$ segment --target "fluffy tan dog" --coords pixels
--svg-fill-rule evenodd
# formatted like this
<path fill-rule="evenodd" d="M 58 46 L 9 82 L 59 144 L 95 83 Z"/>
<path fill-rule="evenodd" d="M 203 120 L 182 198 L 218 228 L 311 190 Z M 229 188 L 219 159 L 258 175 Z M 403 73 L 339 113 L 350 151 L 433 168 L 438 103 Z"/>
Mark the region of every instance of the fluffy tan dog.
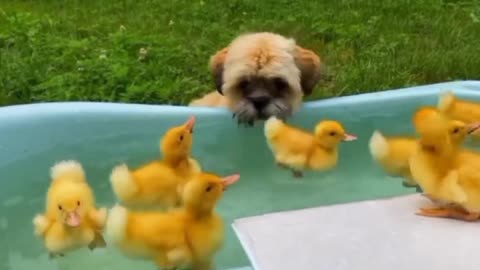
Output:
<path fill-rule="evenodd" d="M 301 105 L 304 97 L 310 94 L 320 79 L 322 63 L 318 55 L 311 51 L 296 45 L 295 39 L 290 39 L 274 33 L 263 32 L 242 35 L 233 40 L 229 46 L 217 52 L 210 60 L 210 69 L 213 75 L 218 92 L 211 92 L 201 98 L 191 102 L 189 106 L 227 107 L 232 111 L 238 122 L 253 125 L 255 120 L 264 120 L 272 116 L 285 119 L 297 111 Z"/>

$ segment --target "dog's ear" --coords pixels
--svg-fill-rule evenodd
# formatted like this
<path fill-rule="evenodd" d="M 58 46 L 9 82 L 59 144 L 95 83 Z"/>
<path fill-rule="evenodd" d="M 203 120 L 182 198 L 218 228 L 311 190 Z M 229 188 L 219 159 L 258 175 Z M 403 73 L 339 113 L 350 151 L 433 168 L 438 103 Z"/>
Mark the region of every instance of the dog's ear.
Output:
<path fill-rule="evenodd" d="M 296 64 L 299 69 L 301 73 L 301 86 L 305 96 L 310 95 L 318 82 L 321 78 L 322 68 L 322 63 L 318 55 L 312 51 L 301 47 L 297 45 L 295 48 L 295 56 L 294 54 Z"/>
<path fill-rule="evenodd" d="M 210 62 L 210 69 L 212 73 L 215 84 L 215 86 L 218 92 L 223 95 L 222 88 L 223 82 L 223 78 L 224 64 L 226 56 L 228 52 L 228 47 L 219 51 L 214 55 L 211 57 Z"/>

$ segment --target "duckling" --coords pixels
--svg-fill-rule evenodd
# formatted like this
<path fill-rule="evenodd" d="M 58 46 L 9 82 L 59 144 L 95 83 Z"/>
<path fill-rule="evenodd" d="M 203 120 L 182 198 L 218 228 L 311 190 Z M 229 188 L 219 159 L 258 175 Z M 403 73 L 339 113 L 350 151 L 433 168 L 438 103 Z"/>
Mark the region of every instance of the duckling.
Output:
<path fill-rule="evenodd" d="M 471 101 L 463 99 L 460 99 L 453 94 L 455 93 L 448 91 L 441 94 L 438 100 L 437 107 L 439 111 L 445 114 L 450 118 L 458 120 L 468 124 L 480 121 L 480 102 Z"/>
<path fill-rule="evenodd" d="M 341 141 L 354 141 L 358 137 L 347 133 L 341 123 L 331 120 L 320 121 L 316 126 L 313 134 L 307 131 L 289 125 L 274 116 L 265 121 L 264 132 L 268 145 L 274 156 L 277 164 L 282 167 L 291 169 L 294 177 L 302 177 L 304 169 L 319 170 L 327 170 L 336 166 L 338 159 L 338 146 Z"/>
<path fill-rule="evenodd" d="M 372 135 L 369 142 L 369 150 L 374 160 L 380 164 L 387 173 L 393 176 L 399 176 L 404 178 L 404 185 L 409 186 L 417 186 L 411 175 L 409 165 L 409 159 L 415 150 L 417 146 L 418 139 L 413 136 L 396 136 L 388 137 L 383 135 L 380 131 L 376 130 Z M 450 120 L 448 126 L 448 131 L 452 139 L 452 143 L 459 146 L 463 145 L 466 138 L 469 134 L 470 130 L 478 124 L 467 125 L 461 121 L 455 120 Z"/>
<path fill-rule="evenodd" d="M 438 110 L 453 119 L 456 119 L 463 122 L 468 124 L 472 124 L 480 122 L 480 102 L 466 100 L 457 98 L 452 91 L 443 92 L 439 97 L 437 105 Z M 471 135 L 472 140 L 478 144 L 480 141 L 480 132 L 473 132 Z"/>
<path fill-rule="evenodd" d="M 191 155 L 193 143 L 193 135 L 196 119 L 193 115 L 184 125 L 178 126 L 171 129 L 165 134 L 161 142 L 161 151 L 163 154 L 163 160 L 165 164 L 174 169 L 177 174 L 183 179 L 187 179 L 200 172 L 201 172 L 201 167 L 198 161 L 194 159 Z"/>
<path fill-rule="evenodd" d="M 454 155 L 456 155 L 456 149 L 449 136 L 447 123 L 436 110 L 430 107 L 424 107 L 417 111 L 414 116 L 414 124 L 416 131 L 420 134 L 420 138 L 417 143 L 417 147 L 414 152 L 409 161 L 411 174 L 414 179 L 429 196 L 433 198 L 440 199 L 447 197 L 446 201 L 452 201 L 459 194 L 464 193 L 458 188 L 453 188 L 450 190 L 458 192 L 454 195 L 441 193 L 448 190 L 448 188 L 444 189 L 445 183 L 451 184 L 451 187 L 455 187 L 457 183 L 453 169 Z"/>
<path fill-rule="evenodd" d="M 415 186 L 417 185 L 412 178 L 409 167 L 408 161 L 411 155 L 414 151 L 416 147 L 417 139 L 414 137 L 401 136 L 389 137 L 384 136 L 380 131 L 376 130 L 372 135 L 369 142 L 369 148 L 371 155 L 375 161 L 379 163 L 389 175 L 404 177 L 404 184 L 407 186 Z"/>
<path fill-rule="evenodd" d="M 163 156 L 163 160 L 156 160 L 148 163 L 132 171 L 124 164 L 118 166 L 113 169 L 110 178 L 114 193 L 124 204 L 130 207 L 160 208 L 165 209 L 178 206 L 181 203 L 180 198 L 182 189 L 185 183 L 192 177 L 201 171 L 201 167 L 199 163 L 190 156 L 193 142 L 193 131 L 195 123 L 195 117 L 191 117 L 187 122 L 182 125 L 174 127 L 168 130 L 162 139 L 160 145 Z"/>
<path fill-rule="evenodd" d="M 170 269 L 178 267 L 191 267 L 195 270 L 213 270 L 213 257 L 223 245 L 225 235 L 223 218 L 214 210 L 216 205 L 223 195 L 224 191 L 239 180 L 240 175 L 236 174 L 222 178 L 214 174 L 202 172 L 186 183 L 182 196 L 184 203 L 181 207 L 167 212 L 143 211 L 133 211 L 117 205 L 110 212 L 107 223 L 106 229 L 109 239 L 127 255 L 154 261 L 156 265 L 162 269 Z"/>
<path fill-rule="evenodd" d="M 442 202 L 439 206 L 430 209 L 424 208 L 420 209 L 419 215 L 434 217 L 447 217 L 463 219 L 470 221 L 477 220 L 480 216 L 480 170 L 478 169 L 480 164 L 478 157 L 472 158 L 470 152 L 467 156 L 463 156 L 462 149 L 458 144 L 452 143 L 451 135 L 448 132 L 448 127 L 447 122 L 437 110 L 430 108 L 422 108 L 415 114 L 414 119 L 415 126 L 417 131 L 421 137 L 419 141 L 417 149 L 410 160 L 410 167 L 412 175 L 426 193 L 428 197 L 435 201 Z M 478 126 L 468 130 L 468 134 L 474 131 L 479 127 Z"/>
<path fill-rule="evenodd" d="M 70 160 L 57 163 L 51 169 L 51 175 L 52 181 L 48 190 L 46 204 L 46 212 L 43 214 L 38 214 L 33 221 L 36 235 L 42 238 L 51 258 L 58 256 L 64 256 L 64 253 L 83 247 L 88 247 L 92 250 L 98 247 L 105 247 L 106 245 L 102 235 L 103 228 L 105 224 L 107 213 L 106 208 L 95 209 L 95 200 L 93 192 L 86 180 L 85 173 L 79 161 Z"/>

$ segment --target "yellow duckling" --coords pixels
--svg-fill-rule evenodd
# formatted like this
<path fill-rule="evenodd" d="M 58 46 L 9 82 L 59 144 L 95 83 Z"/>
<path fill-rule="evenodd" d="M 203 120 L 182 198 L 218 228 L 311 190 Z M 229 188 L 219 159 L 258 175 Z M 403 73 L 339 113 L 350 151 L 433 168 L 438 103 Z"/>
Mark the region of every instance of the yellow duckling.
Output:
<path fill-rule="evenodd" d="M 450 118 L 458 120 L 468 124 L 471 124 L 480 122 L 480 102 L 476 101 L 472 101 L 456 97 L 453 92 L 447 91 L 439 96 L 437 106 L 438 110 L 446 115 Z M 480 132 L 473 132 L 472 137 L 477 143 L 480 139 Z"/>
<path fill-rule="evenodd" d="M 47 193 L 46 208 L 46 212 L 35 217 L 33 221 L 35 229 L 35 234 L 43 239 L 46 249 L 49 251 L 50 257 L 63 256 L 65 252 L 88 246 L 91 250 L 97 247 L 103 247 L 106 245 L 102 235 L 103 228 L 106 220 L 107 210 L 104 208 L 97 210 L 95 207 L 95 200 L 93 192 L 86 180 L 84 171 L 81 165 L 76 161 L 71 160 L 58 163 L 51 168 L 51 175 L 52 181 Z"/>
<path fill-rule="evenodd" d="M 389 175 L 403 177 L 405 185 L 410 186 L 416 186 L 417 184 L 413 180 L 410 171 L 408 160 L 416 148 L 417 139 L 413 137 L 402 136 L 386 137 L 379 131 L 374 131 L 369 142 L 369 148 L 371 155 L 376 162 L 378 162 Z"/>
<path fill-rule="evenodd" d="M 268 145 L 272 152 L 278 165 L 282 167 L 291 169 L 295 177 L 302 177 L 304 169 L 319 170 L 327 170 L 336 166 L 338 159 L 338 145 L 343 141 L 355 141 L 357 137 L 347 133 L 340 122 L 329 120 L 322 121 L 317 124 L 313 133 L 288 125 L 281 120 L 275 117 L 270 117 L 265 123 L 264 132 Z"/>
<path fill-rule="evenodd" d="M 222 246 L 224 239 L 224 224 L 222 219 L 215 210 L 215 206 L 227 188 L 239 180 L 240 176 L 236 174 L 222 178 L 216 175 L 208 173 L 200 173 L 185 185 L 183 192 L 183 199 L 184 203 L 182 207 L 165 212 L 145 211 L 134 212 L 120 206 L 114 207 L 110 212 L 107 223 L 107 235 L 126 255 L 153 260 L 159 268 L 166 269 L 189 266 L 196 270 L 213 270 L 213 257 Z"/>
<path fill-rule="evenodd" d="M 414 121 L 417 132 L 420 134 L 420 138 L 417 149 L 410 160 L 410 168 L 413 177 L 427 195 L 435 201 L 442 202 L 440 206 L 429 209 L 425 208 L 420 209 L 419 215 L 435 217 L 446 217 L 457 218 L 471 221 L 476 220 L 480 217 L 480 182 L 479 157 L 472 158 L 472 151 L 467 155 L 462 154 L 463 149 L 458 144 L 452 143 L 452 138 L 448 131 L 448 121 L 437 110 L 430 108 L 422 108 L 414 115 Z M 468 133 L 475 132 L 480 126 L 469 128 Z"/>
<path fill-rule="evenodd" d="M 164 136 L 161 142 L 161 151 L 163 154 L 163 162 L 175 170 L 176 174 L 183 179 L 187 179 L 202 171 L 198 161 L 195 160 L 191 155 L 193 143 L 193 135 L 196 119 L 193 115 L 185 124 L 170 129 Z"/>
<path fill-rule="evenodd" d="M 459 120 L 468 124 L 469 123 L 480 122 L 480 102 L 471 101 L 463 99 L 460 99 L 453 94 L 455 93 L 448 91 L 439 96 L 437 107 L 439 111 L 445 114 L 450 118 L 454 119 Z"/>
<path fill-rule="evenodd" d="M 399 176 L 404 178 L 404 184 L 408 186 L 415 186 L 417 185 L 411 176 L 409 164 L 409 159 L 416 149 L 418 140 L 416 137 L 410 136 L 384 136 L 380 131 L 376 130 L 372 135 L 369 142 L 369 148 L 371 155 L 376 162 L 380 164 L 387 173 L 393 176 Z M 452 139 L 452 143 L 462 146 L 467 136 L 471 126 L 467 125 L 460 121 L 454 120 L 450 120 L 448 126 L 448 131 Z M 474 128 L 477 124 L 472 125 Z"/>
<path fill-rule="evenodd" d="M 148 163 L 132 171 L 125 164 L 115 167 L 112 172 L 110 178 L 114 193 L 122 202 L 130 207 L 152 207 L 165 209 L 178 206 L 181 203 L 180 198 L 182 189 L 185 183 L 192 177 L 202 171 L 199 163 L 190 156 L 193 143 L 193 131 L 195 123 L 195 117 L 191 117 L 187 122 L 182 125 L 174 127 L 168 130 L 161 141 L 161 149 L 163 153 L 163 160 L 156 160 Z"/>

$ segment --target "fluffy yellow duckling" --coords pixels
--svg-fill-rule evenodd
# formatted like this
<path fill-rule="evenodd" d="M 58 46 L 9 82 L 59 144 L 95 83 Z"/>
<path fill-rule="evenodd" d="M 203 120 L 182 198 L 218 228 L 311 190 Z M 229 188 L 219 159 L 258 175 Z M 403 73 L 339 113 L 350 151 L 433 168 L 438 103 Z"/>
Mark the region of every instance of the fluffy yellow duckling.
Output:
<path fill-rule="evenodd" d="M 456 97 L 453 92 L 447 91 L 439 96 L 437 107 L 441 112 L 445 114 L 449 117 L 453 119 L 459 120 L 465 123 L 470 124 L 476 123 L 480 122 L 480 102 L 476 101 L 472 101 Z M 473 132 L 472 137 L 476 142 L 480 141 L 480 132 Z"/>
<path fill-rule="evenodd" d="M 416 148 L 417 139 L 413 137 L 402 136 L 386 137 L 379 131 L 374 131 L 369 142 L 369 148 L 371 155 L 375 161 L 379 163 L 387 173 L 393 176 L 399 176 L 404 178 L 405 185 L 410 186 L 416 186 L 416 185 L 411 176 L 408 161 L 411 155 Z"/>
<path fill-rule="evenodd" d="M 288 125 L 281 120 L 275 117 L 270 117 L 265 123 L 264 132 L 268 145 L 272 152 L 278 165 L 285 168 L 291 168 L 292 172 L 295 177 L 302 177 L 304 169 L 319 170 L 327 170 L 336 166 L 338 159 L 338 145 L 343 141 L 355 141 L 357 137 L 347 133 L 341 123 L 331 120 L 322 121 L 317 124 L 313 133 Z"/>
<path fill-rule="evenodd" d="M 161 151 L 163 154 L 163 162 L 175 170 L 176 174 L 185 179 L 190 178 L 201 171 L 201 166 L 191 155 L 193 143 L 193 135 L 196 119 L 193 115 L 185 124 L 170 129 L 164 136 L 161 142 Z"/>
<path fill-rule="evenodd" d="M 480 172 L 479 168 L 480 164 L 478 157 L 472 158 L 471 152 L 466 156 L 462 154 L 462 149 L 458 144 L 452 143 L 451 135 L 448 132 L 448 121 L 437 110 L 430 108 L 422 108 L 415 114 L 414 119 L 415 127 L 420 136 L 417 149 L 410 160 L 410 168 L 413 177 L 427 195 L 435 201 L 442 202 L 442 205 L 430 209 L 424 208 L 420 209 L 419 215 L 435 217 L 449 217 L 467 220 L 477 220 L 480 216 Z M 477 130 L 480 126 L 478 125 L 467 130 L 470 133 Z"/>
<path fill-rule="evenodd" d="M 450 118 L 462 121 L 462 122 L 469 123 L 480 122 L 480 102 L 471 101 L 463 99 L 460 99 L 453 94 L 455 93 L 448 91 L 439 96 L 437 107 L 439 111 L 445 114 Z"/>
<path fill-rule="evenodd" d="M 409 159 L 416 149 L 418 140 L 416 137 L 410 136 L 384 136 L 381 132 L 377 130 L 372 135 L 369 142 L 369 148 L 371 155 L 376 162 L 380 164 L 387 173 L 393 176 L 399 176 L 404 178 L 404 184 L 408 186 L 417 186 L 411 175 L 409 165 Z M 452 139 L 452 143 L 459 146 L 463 145 L 471 126 L 457 120 L 450 120 L 448 126 L 448 131 Z M 478 124 L 474 124 L 473 128 Z"/>
<path fill-rule="evenodd" d="M 97 210 L 95 207 L 95 200 L 93 192 L 86 180 L 84 171 L 80 163 L 71 160 L 58 163 L 51 168 L 51 175 L 52 181 L 47 193 L 46 208 L 46 212 L 35 217 L 33 221 L 35 229 L 35 234 L 43 239 L 46 249 L 49 251 L 50 257 L 63 256 L 66 252 L 87 246 L 91 249 L 98 247 L 102 247 L 106 245 L 102 235 L 107 213 L 105 208 Z"/>
<path fill-rule="evenodd" d="M 227 188 L 239 180 L 240 175 L 233 175 L 222 178 L 216 175 L 208 173 L 200 173 L 185 185 L 183 192 L 183 199 L 184 203 L 182 207 L 165 212 L 143 211 L 134 212 L 120 206 L 114 207 L 110 212 L 107 223 L 107 236 L 127 255 L 153 260 L 157 266 L 163 269 L 169 269 L 179 267 L 189 266 L 196 270 L 213 270 L 213 257 L 223 244 L 224 238 L 224 224 L 222 218 L 215 212 L 215 206 Z"/>
<path fill-rule="evenodd" d="M 193 131 L 195 123 L 195 117 L 191 117 L 186 123 L 169 129 L 161 140 L 161 150 L 163 154 L 163 160 L 156 160 L 148 163 L 132 171 L 125 164 L 115 167 L 112 172 L 110 178 L 114 193 L 125 204 L 131 207 L 152 207 L 165 209 L 178 206 L 180 203 L 181 190 L 186 182 L 193 176 L 201 171 L 201 167 L 197 161 L 190 157 L 193 141 Z"/>

